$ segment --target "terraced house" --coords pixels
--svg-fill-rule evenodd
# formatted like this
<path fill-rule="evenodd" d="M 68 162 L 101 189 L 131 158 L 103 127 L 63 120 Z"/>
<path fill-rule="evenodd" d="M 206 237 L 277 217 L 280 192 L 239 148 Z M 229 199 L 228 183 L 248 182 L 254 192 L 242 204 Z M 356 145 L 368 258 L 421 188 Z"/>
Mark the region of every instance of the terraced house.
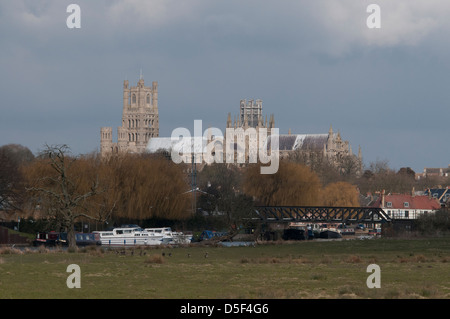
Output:
<path fill-rule="evenodd" d="M 393 219 L 416 219 L 420 216 L 426 214 L 434 213 L 441 208 L 441 206 L 438 199 L 429 196 L 425 196 L 404 194 L 385 194 L 382 191 L 381 196 L 370 206 L 381 208 Z"/>

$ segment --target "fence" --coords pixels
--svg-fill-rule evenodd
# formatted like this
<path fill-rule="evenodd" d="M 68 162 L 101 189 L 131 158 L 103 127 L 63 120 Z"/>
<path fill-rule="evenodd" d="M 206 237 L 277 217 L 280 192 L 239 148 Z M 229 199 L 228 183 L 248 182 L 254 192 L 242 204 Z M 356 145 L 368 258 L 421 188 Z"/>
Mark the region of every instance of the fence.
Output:
<path fill-rule="evenodd" d="M 24 244 L 29 244 L 29 242 L 28 238 L 21 236 L 18 234 L 10 233 L 8 228 L 2 227 L 0 225 L 0 245 Z"/>

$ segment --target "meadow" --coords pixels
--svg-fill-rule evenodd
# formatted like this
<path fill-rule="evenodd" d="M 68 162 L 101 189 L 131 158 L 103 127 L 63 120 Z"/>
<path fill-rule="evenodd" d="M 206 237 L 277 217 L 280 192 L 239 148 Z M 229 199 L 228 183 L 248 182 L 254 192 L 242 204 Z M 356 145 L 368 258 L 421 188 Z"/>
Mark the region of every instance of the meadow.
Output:
<path fill-rule="evenodd" d="M 82 248 L 75 252 L 58 249 L 21 249 L 6 247 L 0 248 L 0 299 L 70 299 L 74 298 L 103 299 L 318 299 L 350 298 L 361 299 L 429 298 L 444 299 L 450 298 L 450 238 L 428 238 L 424 239 L 377 239 L 330 241 L 269 242 L 248 247 L 230 247 L 199 245 L 180 247 L 109 249 L 94 247 Z M 381 288 L 368 288 L 366 282 L 369 274 L 366 267 L 371 264 L 377 264 L 380 268 Z M 66 281 L 71 273 L 66 270 L 70 264 L 77 264 L 80 268 L 81 288 L 68 288 Z"/>

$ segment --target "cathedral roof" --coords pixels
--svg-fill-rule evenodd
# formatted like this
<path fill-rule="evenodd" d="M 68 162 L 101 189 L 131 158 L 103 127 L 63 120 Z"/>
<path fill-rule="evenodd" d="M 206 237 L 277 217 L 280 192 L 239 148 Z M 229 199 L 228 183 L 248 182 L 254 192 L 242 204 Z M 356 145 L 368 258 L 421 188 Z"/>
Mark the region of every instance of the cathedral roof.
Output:
<path fill-rule="evenodd" d="M 285 135 L 281 134 L 279 137 L 279 151 L 286 150 L 314 150 L 319 151 L 323 150 L 324 144 L 326 144 L 328 139 L 328 134 L 295 134 Z M 273 135 L 268 140 L 268 148 L 270 148 L 271 142 Z"/>
<path fill-rule="evenodd" d="M 175 138 L 167 137 L 154 137 L 153 139 L 152 137 L 147 145 L 146 151 L 152 153 L 157 152 L 162 150 L 170 152 L 172 150 L 180 152 L 186 151 L 190 152 L 192 151 L 195 153 L 203 153 L 206 149 L 207 139 L 203 138 L 200 139 L 200 143 L 197 143 L 193 137 L 183 137 L 179 139 Z"/>

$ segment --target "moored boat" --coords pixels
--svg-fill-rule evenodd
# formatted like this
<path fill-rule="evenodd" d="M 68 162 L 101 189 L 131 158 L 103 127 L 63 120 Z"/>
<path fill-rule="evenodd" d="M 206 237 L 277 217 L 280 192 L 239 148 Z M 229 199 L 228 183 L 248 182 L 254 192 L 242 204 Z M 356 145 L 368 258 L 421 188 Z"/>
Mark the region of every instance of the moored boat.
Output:
<path fill-rule="evenodd" d="M 319 234 L 319 238 L 331 239 L 342 238 L 342 236 L 339 231 L 338 231 L 335 229 L 323 229 Z"/>
<path fill-rule="evenodd" d="M 319 238 L 331 239 L 342 238 L 342 235 L 340 231 L 334 225 L 328 224 L 323 224 L 319 232 Z"/>
<path fill-rule="evenodd" d="M 99 234 L 101 245 L 106 246 L 114 247 L 133 246 L 142 246 L 157 245 L 161 245 L 163 237 L 164 236 L 153 233 L 146 231 L 139 227 L 126 227 L 122 228 L 115 228 L 110 231 L 103 231 L 93 232 Z"/>
<path fill-rule="evenodd" d="M 284 239 L 301 239 L 299 240 L 307 239 L 309 240 L 319 236 L 318 235 L 320 230 L 320 228 L 319 224 L 314 223 L 296 222 L 291 222 L 288 227 L 289 228 L 285 230 L 283 235 Z M 316 235 L 317 232 L 317 236 Z"/>
<path fill-rule="evenodd" d="M 158 236 L 162 236 L 162 244 L 187 244 L 191 243 L 193 236 L 192 234 L 186 234 L 182 232 L 178 232 L 172 231 L 171 227 L 163 227 L 161 228 L 145 228 L 144 230 L 150 233 L 152 233 Z"/>
<path fill-rule="evenodd" d="M 35 240 L 33 242 L 33 246 L 68 246 L 67 232 L 58 232 L 52 231 L 50 232 L 41 232 L 37 233 Z M 99 235 L 95 233 L 75 233 L 76 246 L 100 245 Z"/>
<path fill-rule="evenodd" d="M 33 246 L 56 246 L 60 241 L 60 233 L 58 232 L 53 231 L 49 232 L 37 232 L 36 237 L 33 241 Z"/>

